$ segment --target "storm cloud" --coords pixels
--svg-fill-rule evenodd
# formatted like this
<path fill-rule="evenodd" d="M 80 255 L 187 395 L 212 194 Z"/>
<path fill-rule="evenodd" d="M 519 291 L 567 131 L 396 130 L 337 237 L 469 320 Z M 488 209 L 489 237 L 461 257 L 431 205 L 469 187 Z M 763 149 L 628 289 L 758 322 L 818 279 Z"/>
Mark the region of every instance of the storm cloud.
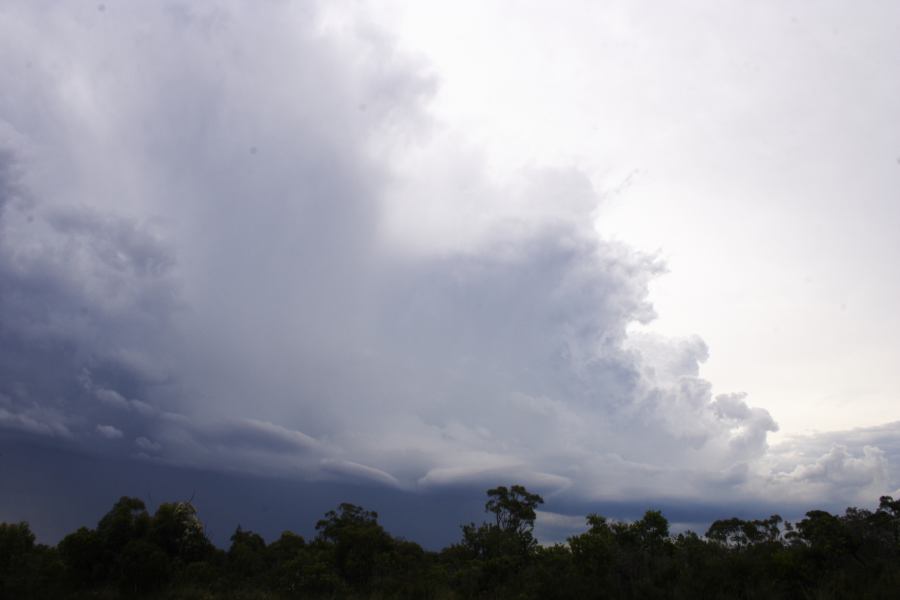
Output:
<path fill-rule="evenodd" d="M 655 498 L 732 502 L 816 492 L 838 502 L 897 488 L 892 447 L 882 449 L 879 438 L 865 444 L 788 442 L 774 453 L 766 437 L 778 427 L 770 414 L 739 393 L 715 396 L 698 371 L 708 352 L 702 340 L 628 334 L 629 324 L 653 319 L 647 285 L 666 268 L 658 259 L 602 237 L 595 227 L 595 209 L 602 199 L 581 171 L 529 166 L 514 183 L 492 180 L 481 154 L 429 115 L 429 98 L 438 84 L 425 65 L 397 51 L 388 34 L 354 18 L 333 21 L 310 5 L 230 3 L 96 4 L 37 5 L 21 2 L 0 10 L 0 238 L 0 429 L 96 457 L 129 456 L 136 466 L 154 464 L 431 492 L 514 480 L 580 507 L 592 501 Z"/>

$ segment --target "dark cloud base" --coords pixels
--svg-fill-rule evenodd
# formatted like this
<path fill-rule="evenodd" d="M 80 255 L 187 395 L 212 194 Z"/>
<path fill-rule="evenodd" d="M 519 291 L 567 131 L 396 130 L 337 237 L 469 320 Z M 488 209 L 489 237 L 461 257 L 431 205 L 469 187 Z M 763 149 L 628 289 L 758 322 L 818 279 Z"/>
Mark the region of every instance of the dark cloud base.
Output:
<path fill-rule="evenodd" d="M 182 468 L 86 455 L 57 447 L 36 444 L 14 436 L 4 435 L 0 437 L 0 479 L 4 483 L 0 498 L 0 522 L 28 521 L 41 542 L 54 544 L 66 534 L 82 526 L 93 526 L 120 496 L 127 495 L 142 498 L 151 510 L 165 501 L 193 499 L 214 543 L 224 547 L 237 526 L 256 531 L 273 541 L 286 529 L 311 538 L 317 520 L 341 502 L 356 503 L 379 513 L 380 521 L 392 534 L 414 540 L 430 548 L 440 548 L 459 538 L 458 524 L 482 519 L 483 490 L 459 490 L 434 494 L 413 494 L 392 489 L 343 483 L 294 481 Z"/>
<path fill-rule="evenodd" d="M 314 526 L 324 513 L 342 502 L 356 503 L 379 513 L 380 520 L 391 534 L 418 542 L 428 549 L 439 549 L 460 540 L 460 524 L 483 521 L 484 486 L 457 487 L 430 493 L 412 493 L 381 486 L 328 482 L 308 482 L 177 467 L 98 456 L 92 456 L 49 444 L 40 444 L 16 434 L 0 436 L 0 480 L 4 481 L 0 501 L 0 522 L 28 521 L 42 543 L 54 544 L 66 534 L 82 526 L 93 526 L 121 495 L 143 498 L 151 510 L 165 502 L 192 498 L 213 542 L 224 548 L 237 525 L 258 532 L 271 542 L 287 529 L 308 537 L 315 535 Z M 812 507 L 800 504 L 687 502 L 662 498 L 637 499 L 629 501 L 574 502 L 564 496 L 547 497 L 546 511 L 567 516 L 565 524 L 554 523 L 552 519 L 539 518 L 537 533 L 542 542 L 557 542 L 586 529 L 581 516 L 593 512 L 626 521 L 640 518 L 647 509 L 661 510 L 677 530 L 690 529 L 701 532 L 715 519 L 734 517 L 753 519 L 777 513 L 792 521 Z M 839 511 L 842 507 L 826 501 L 814 507 Z M 499 480 L 496 485 L 513 483 Z"/>

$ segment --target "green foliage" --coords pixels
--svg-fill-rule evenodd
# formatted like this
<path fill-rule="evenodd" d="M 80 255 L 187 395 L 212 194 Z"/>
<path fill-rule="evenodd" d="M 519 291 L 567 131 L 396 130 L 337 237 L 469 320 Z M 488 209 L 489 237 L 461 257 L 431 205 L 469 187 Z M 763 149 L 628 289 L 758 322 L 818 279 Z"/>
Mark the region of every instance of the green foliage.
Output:
<path fill-rule="evenodd" d="M 544 501 L 538 494 L 531 493 L 521 485 L 514 485 L 509 488 L 502 486 L 488 490 L 485 511 L 494 515 L 494 523 L 471 524 L 462 525 L 463 540 L 443 552 L 442 557 L 454 587 L 465 597 L 493 597 L 519 594 L 523 588 L 527 571 L 532 565 L 539 545 L 533 535 L 536 508 Z"/>
<path fill-rule="evenodd" d="M 165 598 L 173 600 L 335 598 L 467 599 L 472 598 L 561 599 L 692 599 L 895 598 L 900 587 L 900 502 L 885 495 L 875 510 L 848 508 L 842 516 L 815 509 L 794 525 L 775 515 L 759 520 L 723 519 L 713 522 L 704 537 L 688 531 L 673 537 L 663 513 L 652 509 L 633 522 L 613 521 L 593 513 L 586 518 L 587 530 L 557 545 L 541 547 L 532 533 L 542 497 L 518 485 L 488 489 L 485 510 L 492 518 L 487 523 L 463 525 L 461 540 L 438 553 L 424 551 L 418 544 L 390 536 L 378 522 L 378 514 L 353 504 L 342 504 L 316 523 L 317 536 L 311 541 L 288 531 L 268 546 L 261 535 L 237 526 L 227 553 L 212 546 L 194 507 L 190 502 L 162 503 L 151 518 L 141 500 L 123 496 L 93 529 L 83 527 L 65 537 L 56 548 L 41 546 L 26 523 L 0 524 L 0 599 L 70 599 Z"/>
<path fill-rule="evenodd" d="M 320 540 L 333 545 L 335 566 L 340 576 L 353 587 L 365 587 L 375 575 L 379 555 L 387 553 L 391 548 L 391 538 L 377 522 L 377 513 L 349 503 L 342 503 L 337 511 L 330 511 L 316 525 Z"/>
<path fill-rule="evenodd" d="M 68 535 L 60 541 L 58 548 L 65 570 L 69 585 L 75 589 L 89 588 L 105 580 L 108 573 L 108 565 L 105 559 L 101 539 L 96 531 L 81 526 L 76 532 Z"/>
<path fill-rule="evenodd" d="M 17 524 L 0 523 L 0 573 L 7 573 L 13 568 L 18 557 L 26 555 L 33 550 L 35 543 L 35 537 L 31 531 L 27 523 L 21 522 Z"/>
<path fill-rule="evenodd" d="M 763 543 L 777 543 L 782 536 L 780 527 L 784 520 L 778 515 L 772 515 L 768 519 L 747 521 L 734 518 L 723 520 L 718 520 L 712 523 L 706 534 L 708 539 L 730 547 L 742 548 L 748 546 Z"/>
<path fill-rule="evenodd" d="M 266 545 L 264 539 L 259 534 L 245 530 L 239 525 L 230 539 L 232 543 L 227 555 L 227 561 L 229 577 L 238 581 L 245 580 L 255 580 L 265 571 L 267 566 Z"/>
<path fill-rule="evenodd" d="M 117 574 L 116 581 L 123 594 L 133 597 L 148 593 L 165 586 L 171 575 L 171 566 L 169 558 L 163 549 L 146 538 L 138 538 L 130 541 L 125 545 L 117 559 Z"/>
<path fill-rule="evenodd" d="M 95 530 L 83 527 L 63 539 L 58 546 L 59 561 L 66 586 L 73 591 L 117 590 L 121 595 L 135 597 L 154 593 L 167 587 L 172 580 L 185 581 L 185 571 L 194 564 L 211 558 L 216 551 L 208 539 L 194 507 L 187 502 L 161 504 L 153 518 L 147 513 L 145 504 L 138 498 L 121 497 L 100 520 Z M 201 570 L 193 567 L 191 573 L 196 574 Z"/>
<path fill-rule="evenodd" d="M 141 538 L 147 534 L 150 526 L 150 518 L 146 510 L 145 504 L 139 498 L 121 497 L 107 514 L 103 516 L 97 526 L 96 530 L 105 553 L 111 558 L 120 553 L 130 541 Z"/>
<path fill-rule="evenodd" d="M 498 528 L 506 532 L 522 536 L 529 533 L 533 530 L 537 506 L 545 502 L 540 495 L 528 492 L 523 485 L 514 485 L 509 488 L 502 486 L 488 490 L 487 494 L 489 498 L 485 505 L 485 511 L 495 514 L 495 523 Z"/>
<path fill-rule="evenodd" d="M 151 540 L 166 553 L 168 557 L 185 563 L 189 563 L 208 559 L 215 549 L 206 536 L 204 527 L 197 514 L 195 507 L 189 502 L 162 503 L 158 508 L 152 519 L 149 530 Z"/>
<path fill-rule="evenodd" d="M 42 545 L 35 544 L 35 537 L 26 522 L 12 524 L 0 523 L 0 599 L 52 597 L 58 590 L 63 578 L 63 571 L 56 550 Z"/>

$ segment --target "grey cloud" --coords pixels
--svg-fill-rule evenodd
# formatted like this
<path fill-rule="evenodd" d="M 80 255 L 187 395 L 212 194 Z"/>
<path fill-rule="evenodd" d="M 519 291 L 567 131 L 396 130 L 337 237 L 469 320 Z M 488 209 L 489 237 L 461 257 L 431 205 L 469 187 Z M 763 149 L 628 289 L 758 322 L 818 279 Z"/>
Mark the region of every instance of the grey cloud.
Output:
<path fill-rule="evenodd" d="M 134 442 L 137 447 L 144 451 L 153 453 L 158 452 L 163 448 L 159 443 L 142 436 L 141 437 L 136 438 Z"/>
<path fill-rule="evenodd" d="M 778 494 L 805 499 L 815 499 L 833 505 L 844 503 L 857 503 L 870 504 L 882 494 L 900 495 L 900 441 L 900 423 L 895 422 L 879 426 L 842 431 L 791 436 L 772 448 L 764 461 L 768 473 L 762 485 Z"/>
<path fill-rule="evenodd" d="M 174 264 L 174 258 L 166 247 L 145 230 L 128 220 L 106 215 L 102 215 L 83 209 L 67 208 L 50 213 L 46 221 L 58 233 L 68 238 L 70 250 L 90 254 L 84 260 L 95 268 L 103 269 L 106 274 L 111 271 L 121 273 L 130 279 L 152 278 L 165 275 Z"/>
<path fill-rule="evenodd" d="M 62 227 L 37 211 L 33 217 L 28 206 L 9 204 L 0 216 L 0 276 L 4 283 L 0 293 L 0 390 L 9 398 L 5 423 L 35 428 L 39 422 L 44 430 L 70 437 L 91 433 L 92 422 L 108 422 L 105 405 L 123 404 L 124 398 L 114 390 L 96 389 L 100 402 L 92 401 L 84 384 L 84 373 L 92 371 L 122 387 L 148 392 L 164 355 L 154 343 L 165 330 L 171 309 L 169 287 L 158 280 L 166 275 L 133 268 L 129 261 L 134 245 L 117 250 L 108 236 L 141 240 L 135 228 L 123 234 L 120 222 L 93 221 L 93 212 L 87 209 L 77 211 L 89 219 L 78 228 Z"/>
<path fill-rule="evenodd" d="M 274 424 L 252 419 L 247 419 L 240 421 L 226 424 L 215 433 L 217 441 L 232 446 L 240 446 L 247 445 L 255 447 L 263 447 L 276 451 L 309 451 L 319 449 L 320 445 L 315 439 L 301 432 L 284 428 Z"/>
<path fill-rule="evenodd" d="M 120 439 L 124 436 L 123 432 L 119 429 L 113 426 L 109 425 L 98 424 L 96 427 L 96 431 L 101 435 L 109 439 Z"/>
<path fill-rule="evenodd" d="M 760 450 L 765 448 L 767 432 L 773 432 L 778 431 L 778 426 L 766 409 L 752 408 L 745 403 L 746 394 L 742 393 L 717 395 L 712 405 L 713 411 L 724 421 L 731 424 L 732 436 L 730 442 L 733 447 L 755 449 Z"/>
<path fill-rule="evenodd" d="M 347 478 L 391 486 L 398 486 L 399 482 L 394 476 L 382 470 L 351 461 L 330 459 L 323 459 L 319 464 L 324 472 L 337 474 L 341 478 Z"/>
<path fill-rule="evenodd" d="M 844 446 L 833 446 L 830 451 L 811 464 L 799 465 L 784 476 L 786 479 L 798 482 L 827 482 L 834 483 L 842 487 L 851 487 L 856 488 L 868 486 L 875 480 L 883 481 L 885 477 L 885 455 L 883 451 L 875 447 L 869 446 L 863 446 L 861 456 L 852 456 Z"/>
<path fill-rule="evenodd" d="M 567 538 L 583 532 L 587 529 L 585 515 L 570 515 L 557 513 L 549 511 L 536 511 L 537 517 L 534 530 L 535 536 L 545 545 L 564 542 Z"/>
<path fill-rule="evenodd" d="M 586 176 L 574 169 L 525 168 L 519 185 L 491 182 L 476 151 L 457 149 L 448 157 L 439 125 L 428 121 L 426 98 L 433 85 L 416 64 L 396 54 L 387 38 L 354 30 L 331 33 L 308 10 L 294 6 L 216 5 L 216 10 L 175 3 L 176 11 L 147 5 L 103 14 L 106 38 L 99 38 L 82 21 L 67 22 L 67 35 L 84 42 L 75 53 L 50 30 L 40 34 L 43 61 L 2 105 L 1 118 L 26 141 L 0 162 L 0 324 L 0 427 L 67 432 L 73 447 L 104 455 L 111 444 L 95 442 L 96 433 L 127 432 L 139 457 L 149 463 L 313 480 L 348 481 L 423 491 L 488 484 L 511 478 L 552 494 L 589 500 L 641 496 L 736 498 L 759 476 L 754 470 L 776 425 L 769 414 L 738 395 L 711 397 L 711 385 L 698 376 L 708 351 L 700 338 L 670 339 L 628 336 L 628 325 L 653 318 L 647 286 L 664 268 L 657 259 L 596 235 L 591 217 L 599 199 Z M 22 47 L 0 41 L 0 57 L 23 60 Z M 50 128 L 29 107 L 37 96 L 50 114 Z M 22 23 L 42 22 L 40 16 L 17 4 Z M 50 65 L 66 56 L 66 85 Z M 450 220 L 424 218 L 433 209 Z"/>
<path fill-rule="evenodd" d="M 11 429 L 43 436 L 52 436 L 71 437 L 71 432 L 64 422 L 63 417 L 57 412 L 50 409 L 44 409 L 40 407 L 27 408 L 14 411 L 0 407 L 0 426 Z"/>

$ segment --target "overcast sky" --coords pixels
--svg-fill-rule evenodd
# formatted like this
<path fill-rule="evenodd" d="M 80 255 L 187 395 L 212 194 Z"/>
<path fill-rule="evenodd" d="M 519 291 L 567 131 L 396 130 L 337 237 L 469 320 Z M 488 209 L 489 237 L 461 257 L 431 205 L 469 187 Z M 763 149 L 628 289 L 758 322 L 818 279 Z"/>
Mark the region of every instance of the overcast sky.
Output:
<path fill-rule="evenodd" d="M 358 504 L 394 507 L 392 520 L 412 538 L 453 539 L 461 512 L 414 517 L 428 504 L 450 507 L 496 484 L 520 482 L 547 498 L 544 528 L 561 537 L 595 507 L 664 506 L 685 522 L 768 507 L 872 505 L 882 493 L 900 494 L 900 323 L 894 314 L 900 295 L 895 259 L 900 247 L 900 10 L 892 2 L 683 2 L 481 2 L 440 3 L 8 2 L 0 7 L 0 440 L 8 491 L 0 494 L 0 521 L 26 518 L 49 541 L 72 523 L 89 525 L 120 494 L 174 493 L 175 481 L 208 482 L 220 528 L 256 508 L 253 491 L 310 499 L 305 510 L 320 511 L 347 489 Z M 242 521 L 270 533 L 293 525 L 278 510 Z M 91 473 L 91 494 L 57 473 Z"/>

